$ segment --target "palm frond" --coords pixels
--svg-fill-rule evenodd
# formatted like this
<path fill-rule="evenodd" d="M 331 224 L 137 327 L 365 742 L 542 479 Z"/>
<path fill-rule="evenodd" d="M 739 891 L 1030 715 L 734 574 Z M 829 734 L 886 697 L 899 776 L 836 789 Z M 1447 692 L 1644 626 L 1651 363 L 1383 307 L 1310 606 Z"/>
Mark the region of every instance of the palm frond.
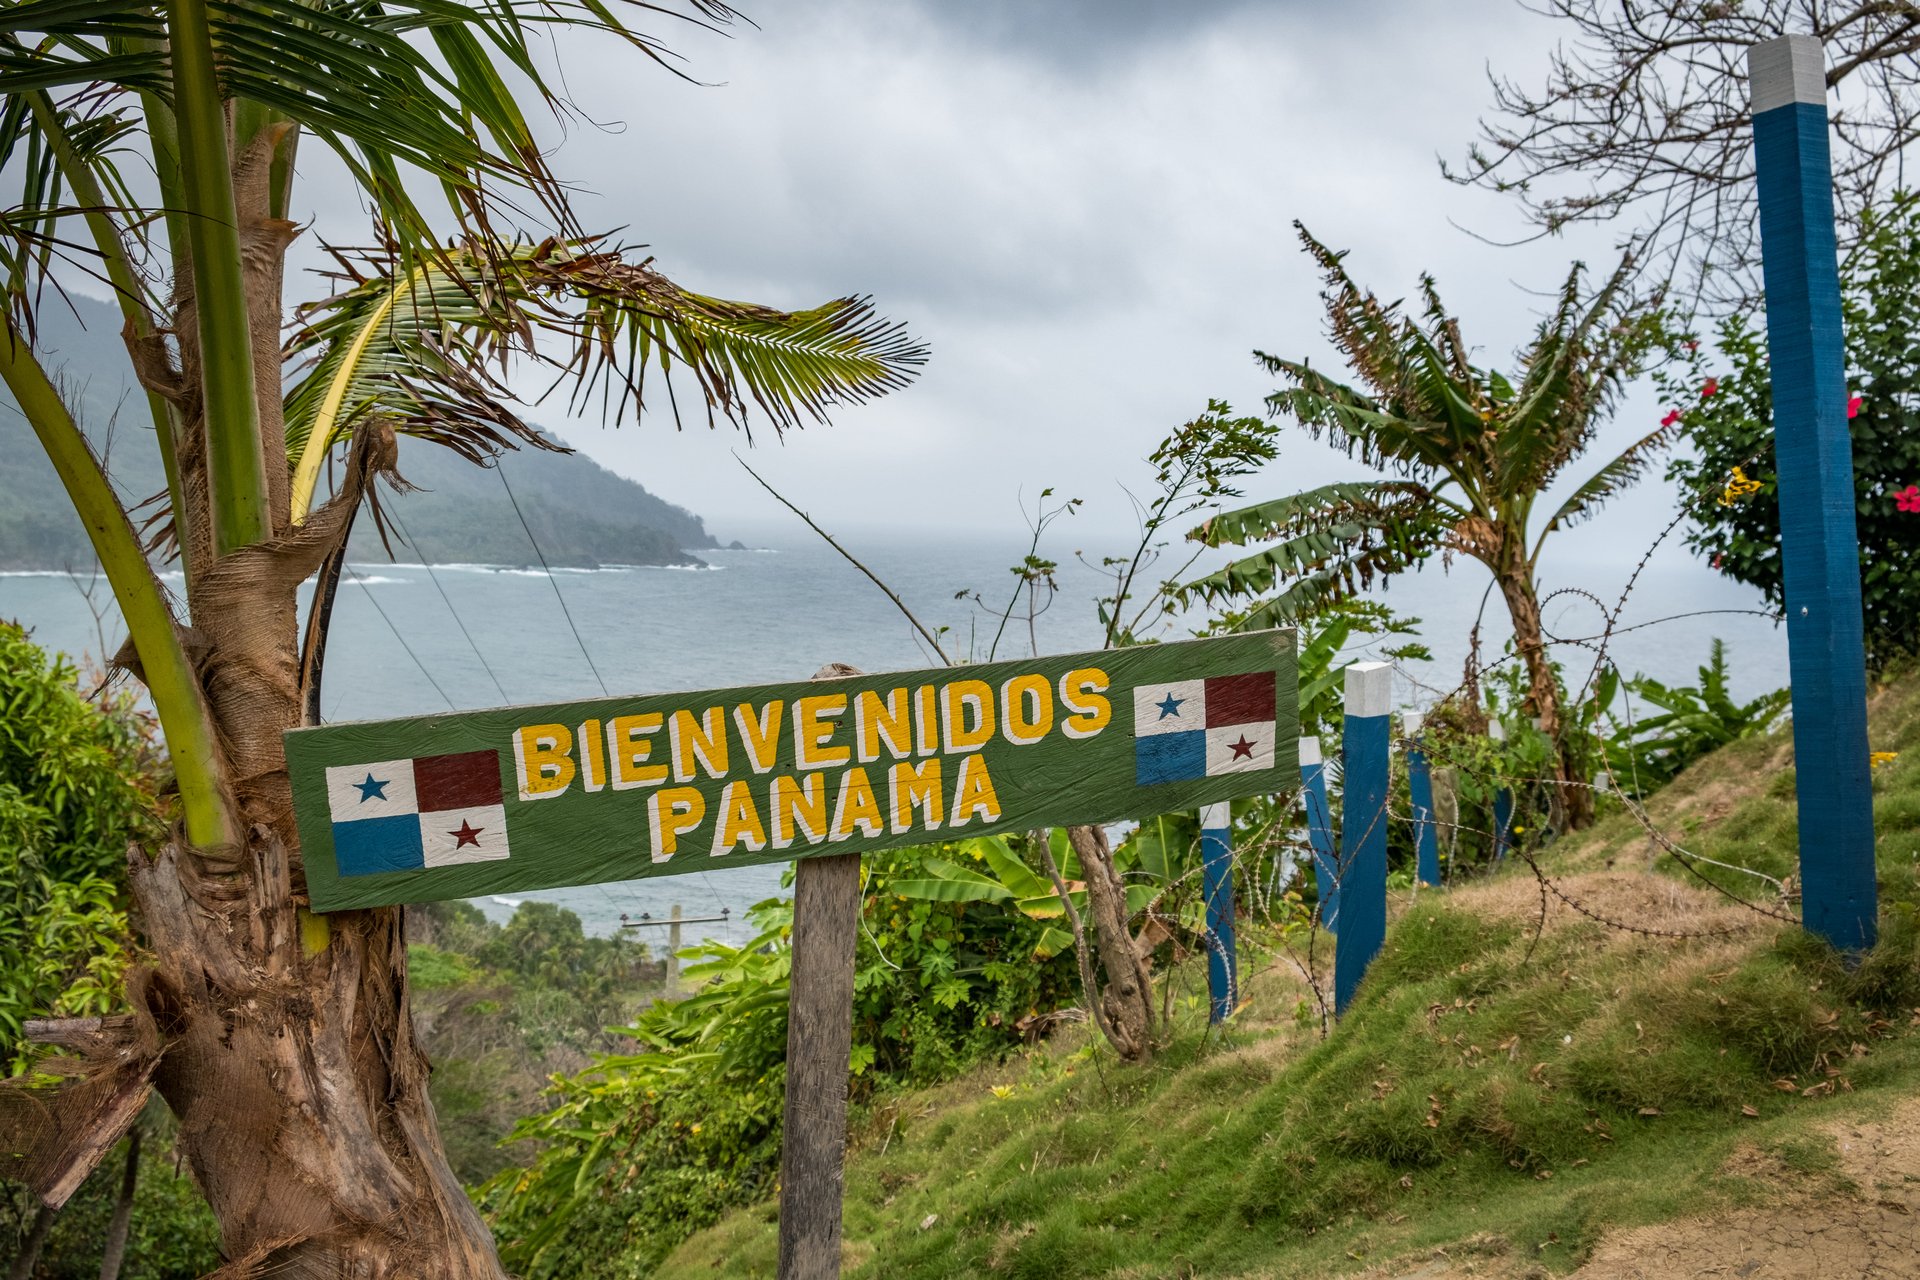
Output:
<path fill-rule="evenodd" d="M 600 397 L 616 421 L 628 410 L 640 413 L 649 369 L 667 383 L 672 410 L 671 379 L 680 369 L 692 372 L 709 414 L 748 426 L 755 407 L 779 430 L 825 414 L 830 406 L 876 397 L 909 382 L 926 358 L 925 348 L 899 325 L 876 317 L 866 299 L 848 298 L 795 314 L 697 295 L 596 240 L 551 240 L 493 248 L 457 247 L 408 267 L 393 248 L 336 255 L 349 289 L 306 311 L 285 355 L 309 364 L 286 398 L 287 449 L 295 464 L 292 501 L 296 519 L 310 503 L 325 457 L 360 421 L 378 417 L 403 434 L 427 438 L 479 461 L 520 443 L 558 447 L 520 418 L 504 385 L 486 371 L 517 357 L 547 363 L 572 385 L 575 404 Z"/>
<path fill-rule="evenodd" d="M 549 85 L 534 54 L 533 37 L 551 26 L 596 32 L 621 41 L 671 69 L 670 53 L 656 40 L 625 25 L 615 7 L 598 0 L 212 0 L 209 6 L 222 95 L 267 107 L 317 137 L 338 155 L 410 254 L 429 248 L 428 221 L 411 196 L 402 171 L 409 167 L 439 182 L 457 219 L 470 234 L 486 234 L 494 216 L 529 194 L 564 232 L 574 227 L 565 192 L 548 168 L 520 107 L 494 66 L 496 58 L 517 70 L 540 101 L 558 113 L 566 103 Z M 165 100 L 171 94 L 162 10 L 146 0 L 20 0 L 1 9 L 0 91 L 8 95 L 82 85 L 144 92 Z M 621 0 L 617 7 L 708 26 L 732 20 L 733 10 L 712 0 L 689 0 L 685 9 Z"/>

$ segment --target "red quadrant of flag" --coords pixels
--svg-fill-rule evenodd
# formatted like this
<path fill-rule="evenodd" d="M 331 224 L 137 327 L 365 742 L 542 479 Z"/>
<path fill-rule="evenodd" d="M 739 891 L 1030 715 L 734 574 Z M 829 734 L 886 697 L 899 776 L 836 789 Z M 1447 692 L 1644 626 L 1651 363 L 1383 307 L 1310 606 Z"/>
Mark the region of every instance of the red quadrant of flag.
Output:
<path fill-rule="evenodd" d="M 502 804 L 502 792 L 499 754 L 492 749 L 470 752 L 416 758 L 413 763 L 416 793 L 420 812 L 436 812 Z"/>
<path fill-rule="evenodd" d="M 1242 675 L 1210 677 L 1205 680 L 1205 727 L 1211 728 L 1252 723 L 1272 724 L 1276 716 L 1276 681 L 1272 671 Z"/>

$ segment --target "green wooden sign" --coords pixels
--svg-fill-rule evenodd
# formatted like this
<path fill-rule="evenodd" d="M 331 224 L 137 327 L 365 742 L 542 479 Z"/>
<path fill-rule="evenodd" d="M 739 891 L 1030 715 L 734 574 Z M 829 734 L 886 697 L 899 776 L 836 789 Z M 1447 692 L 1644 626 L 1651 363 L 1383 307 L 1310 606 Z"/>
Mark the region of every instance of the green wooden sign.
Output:
<path fill-rule="evenodd" d="M 1295 635 L 1284 630 L 1068 656 L 695 693 L 638 696 L 296 729 L 285 736 L 312 908 L 326 911 L 631 879 L 920 844 L 946 838 L 1147 816 L 1297 786 Z"/>

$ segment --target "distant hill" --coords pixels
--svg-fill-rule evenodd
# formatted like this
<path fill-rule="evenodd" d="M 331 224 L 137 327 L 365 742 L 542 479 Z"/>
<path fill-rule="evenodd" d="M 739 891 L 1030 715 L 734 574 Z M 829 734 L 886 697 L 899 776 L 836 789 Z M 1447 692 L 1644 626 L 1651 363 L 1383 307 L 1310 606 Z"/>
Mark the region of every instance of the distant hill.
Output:
<path fill-rule="evenodd" d="M 700 518 L 579 455 L 524 449 L 504 457 L 506 477 L 548 563 L 560 565 L 695 563 L 688 549 L 716 546 Z M 72 311 L 51 299 L 40 310 L 41 342 L 50 371 L 61 382 L 124 499 L 136 504 L 164 490 L 164 474 L 141 399 L 127 369 L 117 310 L 106 304 L 75 298 Z M 419 441 L 401 441 L 400 473 L 420 491 L 397 496 L 382 488 L 382 500 L 416 544 L 393 546 L 397 560 L 521 565 L 538 560 L 498 474 Z M 58 569 L 92 562 L 89 540 L 30 427 L 0 387 L 0 570 Z M 385 558 L 377 534 L 363 512 L 351 542 L 352 558 L 363 562 Z"/>

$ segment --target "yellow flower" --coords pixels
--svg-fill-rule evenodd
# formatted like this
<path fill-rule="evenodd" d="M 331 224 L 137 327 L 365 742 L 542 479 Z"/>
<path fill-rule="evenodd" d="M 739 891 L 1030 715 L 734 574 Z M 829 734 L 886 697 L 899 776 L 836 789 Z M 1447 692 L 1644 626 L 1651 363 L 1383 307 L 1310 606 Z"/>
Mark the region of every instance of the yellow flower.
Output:
<path fill-rule="evenodd" d="M 1012 1096 L 1015 1091 L 1014 1086 L 1003 1084 L 991 1086 L 991 1092 L 996 1099 L 1004 1100 Z"/>
<path fill-rule="evenodd" d="M 1870 767 L 1877 768 L 1891 763 L 1897 758 L 1899 753 L 1894 751 L 1876 751 L 1870 753 Z"/>
<path fill-rule="evenodd" d="M 1736 502 L 1756 493 L 1763 487 L 1761 483 L 1746 476 L 1742 468 L 1736 466 L 1729 477 L 1726 485 L 1718 500 L 1722 507 L 1731 507 Z"/>

